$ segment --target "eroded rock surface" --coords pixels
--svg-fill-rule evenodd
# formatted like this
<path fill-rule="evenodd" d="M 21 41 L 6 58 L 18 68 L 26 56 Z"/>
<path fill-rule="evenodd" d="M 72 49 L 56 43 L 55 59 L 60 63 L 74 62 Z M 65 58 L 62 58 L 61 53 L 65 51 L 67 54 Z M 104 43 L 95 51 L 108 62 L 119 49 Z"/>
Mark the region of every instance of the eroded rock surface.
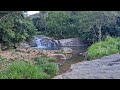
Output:
<path fill-rule="evenodd" d="M 71 71 L 69 72 L 67 72 L 61 75 L 56 76 L 52 79 L 120 79 L 120 54 L 114 54 L 110 56 L 106 56 L 102 58 L 90 61 L 86 61 L 71 65 L 71 69 L 70 67 Z"/>

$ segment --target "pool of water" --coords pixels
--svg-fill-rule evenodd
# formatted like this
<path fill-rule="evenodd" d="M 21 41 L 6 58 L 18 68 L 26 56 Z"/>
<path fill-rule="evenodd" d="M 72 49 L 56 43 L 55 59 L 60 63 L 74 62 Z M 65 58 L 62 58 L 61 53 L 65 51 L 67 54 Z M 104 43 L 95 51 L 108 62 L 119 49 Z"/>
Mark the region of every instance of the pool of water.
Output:
<path fill-rule="evenodd" d="M 60 68 L 59 74 L 61 74 L 65 72 L 69 69 L 71 65 L 76 63 L 84 61 L 84 57 L 78 53 L 80 53 L 85 52 L 87 49 L 87 47 L 79 46 L 81 47 L 68 47 L 71 48 L 73 50 L 73 54 L 68 54 L 68 57 L 71 57 L 65 61 L 59 68 Z"/>

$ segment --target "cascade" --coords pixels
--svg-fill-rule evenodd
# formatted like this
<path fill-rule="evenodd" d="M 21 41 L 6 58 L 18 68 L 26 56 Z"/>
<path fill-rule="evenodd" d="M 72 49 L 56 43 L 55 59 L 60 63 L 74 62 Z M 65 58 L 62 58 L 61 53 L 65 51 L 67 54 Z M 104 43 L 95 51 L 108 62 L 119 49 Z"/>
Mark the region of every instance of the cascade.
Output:
<path fill-rule="evenodd" d="M 52 49 L 53 49 L 57 47 L 57 45 L 55 41 L 54 40 L 46 39 L 47 38 L 42 38 L 34 37 L 34 39 L 36 43 L 37 47 L 33 47 L 36 48 L 40 48 L 49 49 L 47 48 Z"/>

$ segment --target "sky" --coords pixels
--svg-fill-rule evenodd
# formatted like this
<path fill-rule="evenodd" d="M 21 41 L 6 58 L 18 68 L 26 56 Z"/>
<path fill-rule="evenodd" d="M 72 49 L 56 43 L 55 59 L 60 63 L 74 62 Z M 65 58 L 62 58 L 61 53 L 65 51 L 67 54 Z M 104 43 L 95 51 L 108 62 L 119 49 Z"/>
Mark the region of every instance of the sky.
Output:
<path fill-rule="evenodd" d="M 39 13 L 39 11 L 28 11 L 27 13 L 28 15 L 32 15 L 36 13 Z"/>

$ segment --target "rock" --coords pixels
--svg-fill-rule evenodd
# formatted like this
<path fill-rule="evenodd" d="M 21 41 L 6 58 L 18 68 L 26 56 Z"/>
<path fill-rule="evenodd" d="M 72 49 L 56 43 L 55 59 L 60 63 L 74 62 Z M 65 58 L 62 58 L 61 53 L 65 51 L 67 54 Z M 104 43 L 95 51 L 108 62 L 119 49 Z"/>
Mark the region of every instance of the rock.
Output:
<path fill-rule="evenodd" d="M 71 57 L 74 55 L 71 54 L 65 54 L 66 58 L 67 59 L 73 58 Z"/>
<path fill-rule="evenodd" d="M 59 75 L 57 76 L 56 76 L 52 79 L 63 79 L 62 76 L 63 75 Z"/>
<path fill-rule="evenodd" d="M 84 57 L 84 60 L 87 60 L 87 56 L 88 52 L 84 52 L 82 53 L 78 53 Z"/>
<path fill-rule="evenodd" d="M 74 38 L 66 39 L 56 40 L 52 38 L 47 37 L 43 35 L 38 35 L 34 36 L 32 39 L 31 38 L 28 42 L 31 47 L 37 47 L 38 45 L 38 44 L 42 43 L 40 44 L 43 46 L 49 47 L 53 47 L 66 46 L 84 46 L 84 44 L 82 40 L 78 38 Z M 39 40 L 37 41 L 35 40 L 39 39 L 41 40 L 40 41 L 40 43 L 39 42 Z"/>
<path fill-rule="evenodd" d="M 17 48 L 16 51 L 19 52 L 27 53 L 32 54 L 38 55 L 42 55 L 42 51 L 38 49 L 30 48 Z"/>
<path fill-rule="evenodd" d="M 47 37 L 43 35 L 37 35 L 35 36 L 31 39 L 28 41 L 30 46 L 33 47 L 35 47 L 40 46 L 44 48 L 49 47 L 57 47 L 58 45 L 57 46 L 57 41 L 51 38 Z"/>
<path fill-rule="evenodd" d="M 16 51 L 21 52 L 26 52 L 26 49 L 22 48 L 16 48 Z"/>
<path fill-rule="evenodd" d="M 54 40 L 58 47 L 61 47 L 62 45 L 60 42 L 60 40 Z"/>
<path fill-rule="evenodd" d="M 52 79 L 58 79 L 62 77 L 64 79 L 120 79 L 120 54 L 114 54 L 112 55 L 103 57 L 103 58 L 98 59 L 90 61 L 86 61 L 71 65 L 70 69 L 72 70 L 69 72 L 63 73 L 62 75 L 54 76 L 56 77 Z"/>
<path fill-rule="evenodd" d="M 87 54 L 87 52 L 78 53 L 81 55 L 84 56 L 88 55 Z"/>
<path fill-rule="evenodd" d="M 25 42 L 22 42 L 16 45 L 16 48 L 29 48 L 30 47 L 28 43 L 24 41 Z"/>
<path fill-rule="evenodd" d="M 49 54 L 48 57 L 52 57 L 61 59 L 64 60 L 62 59 L 66 60 L 66 56 L 62 54 Z"/>
<path fill-rule="evenodd" d="M 72 53 L 73 50 L 71 48 L 65 47 L 63 49 L 62 47 L 62 52 L 68 54 Z"/>
<path fill-rule="evenodd" d="M 30 38 L 28 42 L 31 47 L 37 47 L 36 41 L 35 38 L 31 38 L 31 40 Z"/>
<path fill-rule="evenodd" d="M 67 39 L 62 39 L 58 41 L 60 42 L 58 42 L 60 46 L 84 46 L 84 44 L 82 40 L 78 38 L 71 38 Z"/>

